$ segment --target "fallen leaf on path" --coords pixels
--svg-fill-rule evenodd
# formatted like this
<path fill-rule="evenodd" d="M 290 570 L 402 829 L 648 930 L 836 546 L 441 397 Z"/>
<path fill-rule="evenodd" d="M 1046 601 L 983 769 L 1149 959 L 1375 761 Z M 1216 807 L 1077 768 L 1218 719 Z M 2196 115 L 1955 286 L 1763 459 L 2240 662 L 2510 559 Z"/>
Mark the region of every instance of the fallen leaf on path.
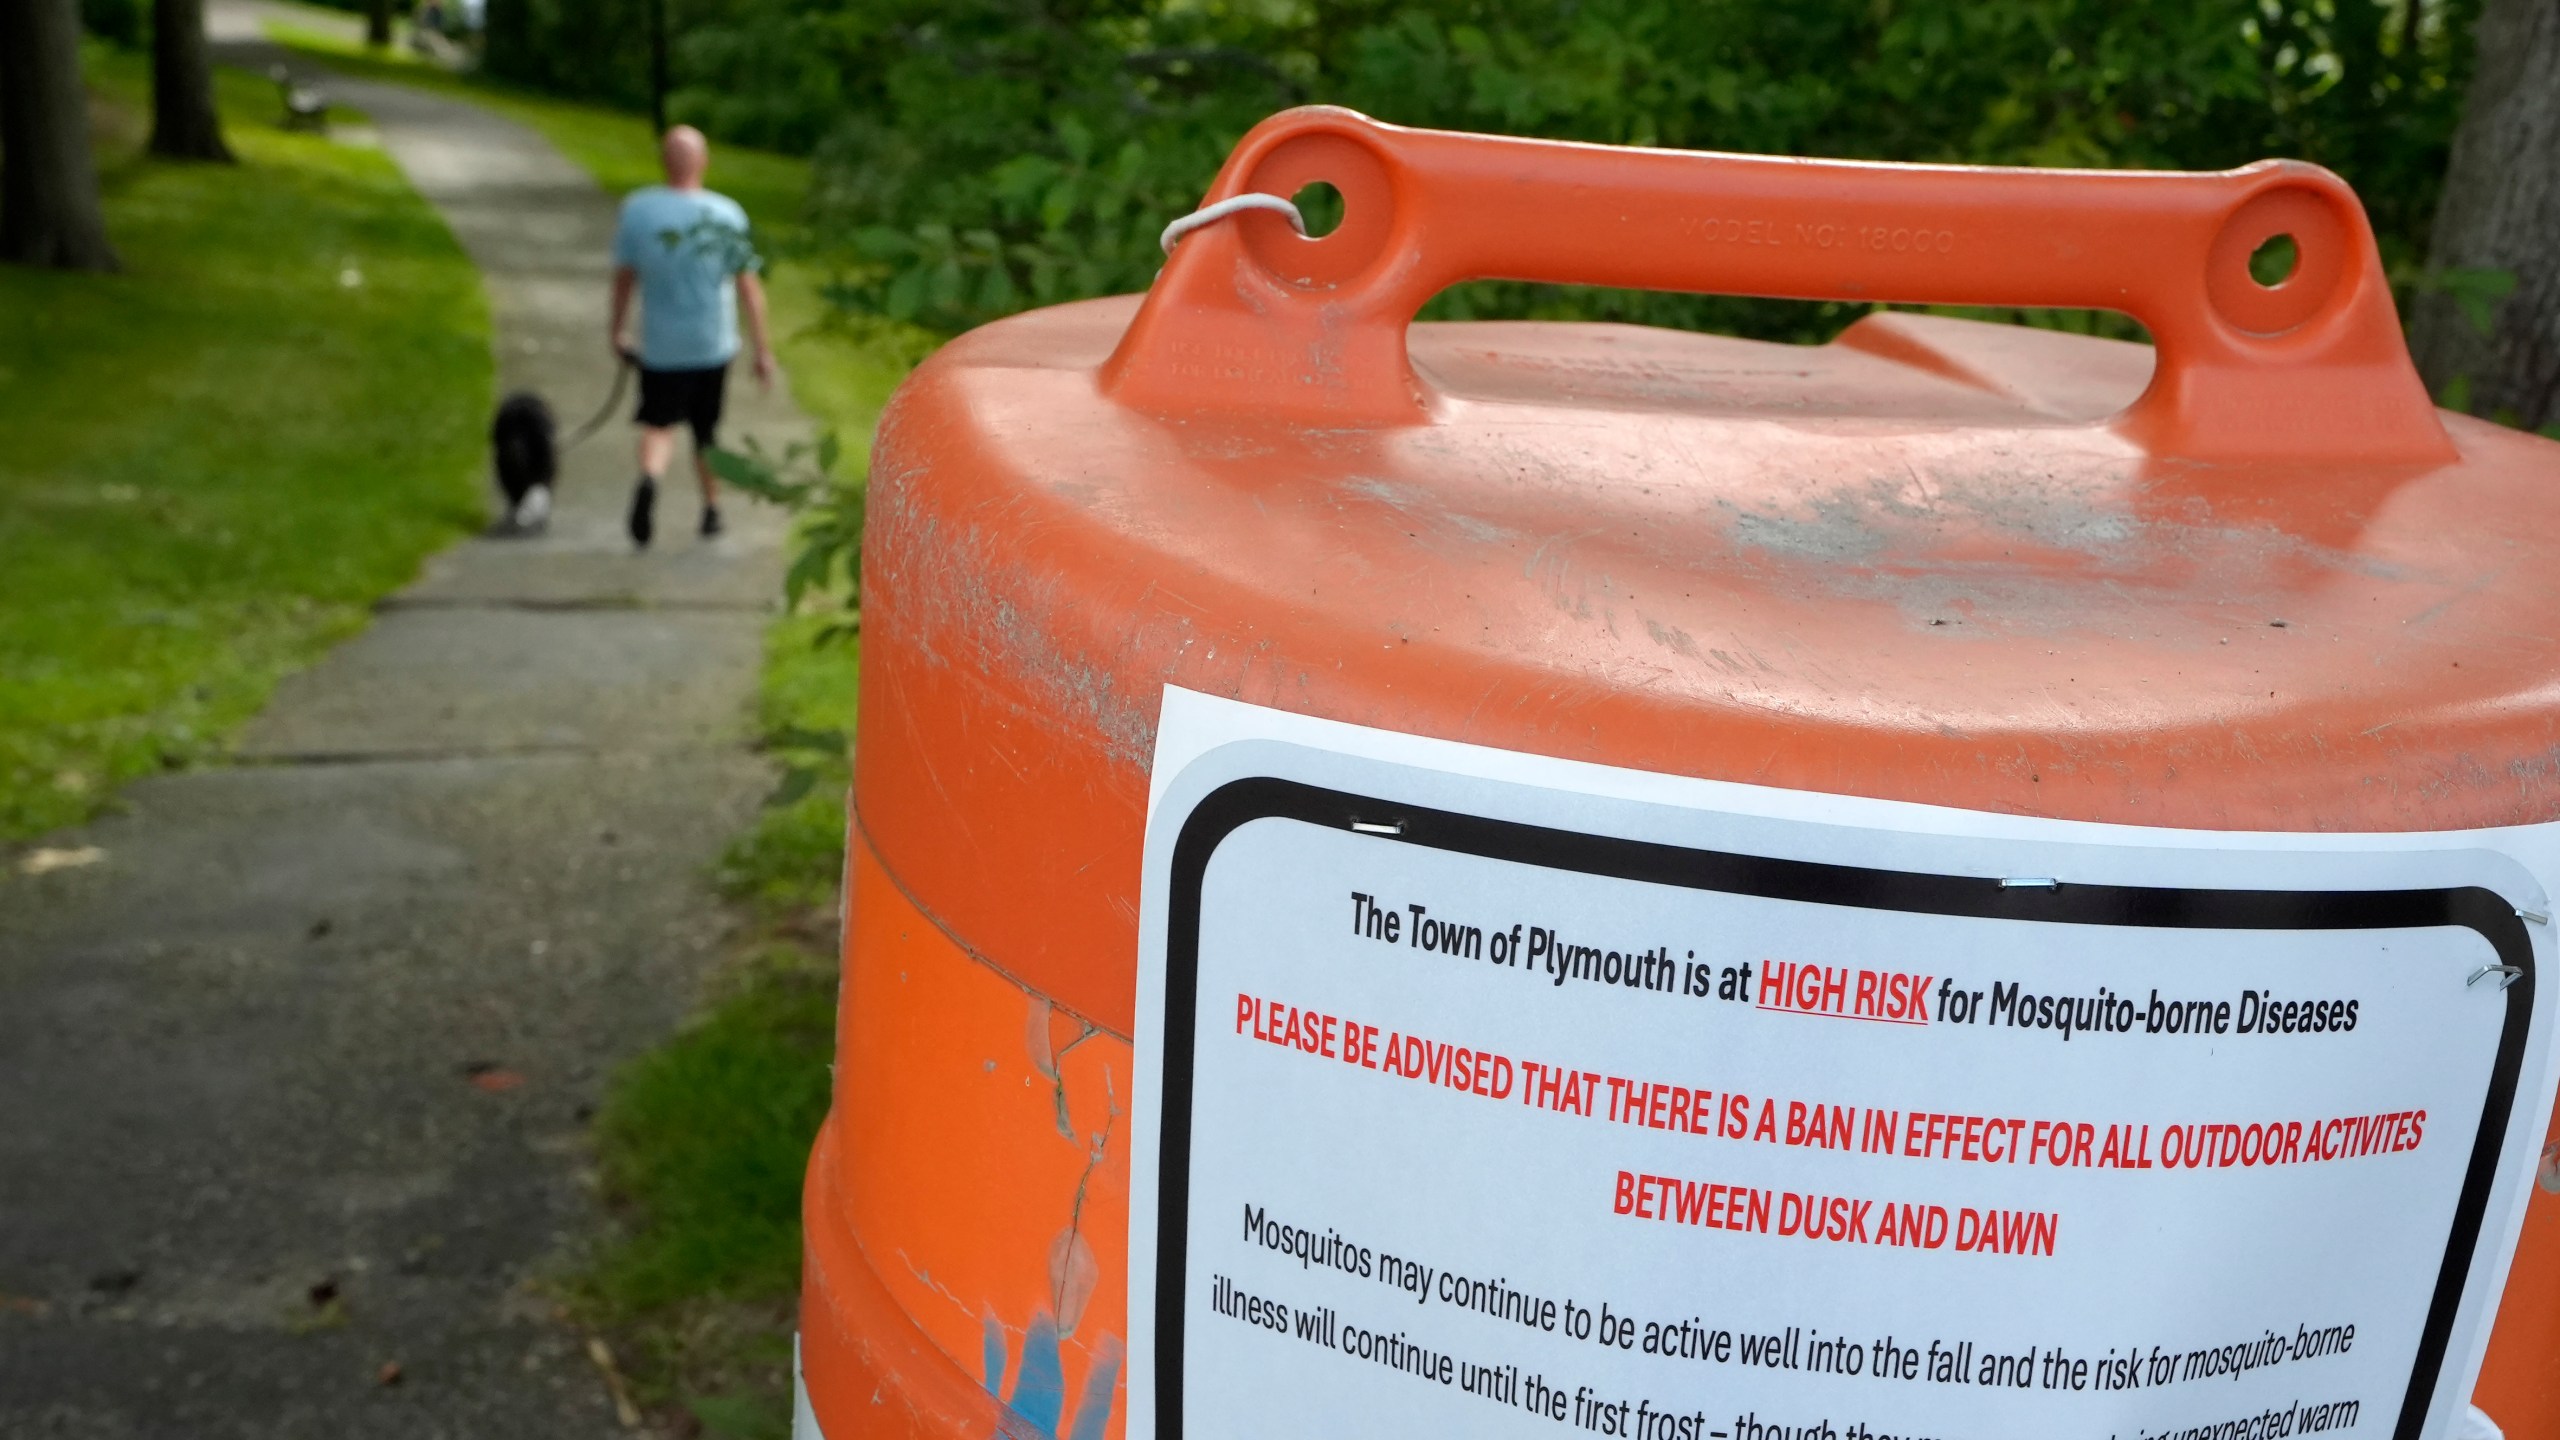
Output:
<path fill-rule="evenodd" d="M 38 848 L 28 853 L 20 862 L 21 872 L 32 877 L 58 870 L 84 867 L 103 861 L 106 853 L 96 845 L 73 848 Z"/>
<path fill-rule="evenodd" d="M 494 1094 L 507 1092 L 522 1086 L 526 1079 L 521 1073 L 502 1068 L 491 1067 L 483 1069 L 474 1069 L 469 1074 L 470 1083 L 483 1092 Z"/>
<path fill-rule="evenodd" d="M 404 1378 L 402 1366 L 397 1360 L 383 1362 L 377 1372 L 376 1381 L 379 1386 L 388 1387 L 399 1385 Z"/>
<path fill-rule="evenodd" d="M 628 1387 L 607 1344 L 599 1337 L 590 1336 L 586 1343 L 587 1354 L 603 1375 L 619 1422 L 626 1429 L 638 1429 L 642 1418 L 628 1391 Z"/>
<path fill-rule="evenodd" d="M 50 1303 L 38 1298 L 0 1294 L 0 1312 L 19 1313 L 41 1319 L 51 1311 Z"/>
<path fill-rule="evenodd" d="M 349 1324 L 350 1316 L 343 1296 L 338 1294 L 334 1285 L 329 1285 L 329 1299 L 317 1299 L 321 1287 L 313 1287 L 312 1309 L 306 1312 L 298 1311 L 288 1315 L 284 1321 L 287 1333 L 297 1336 L 307 1336 L 337 1330 Z"/>

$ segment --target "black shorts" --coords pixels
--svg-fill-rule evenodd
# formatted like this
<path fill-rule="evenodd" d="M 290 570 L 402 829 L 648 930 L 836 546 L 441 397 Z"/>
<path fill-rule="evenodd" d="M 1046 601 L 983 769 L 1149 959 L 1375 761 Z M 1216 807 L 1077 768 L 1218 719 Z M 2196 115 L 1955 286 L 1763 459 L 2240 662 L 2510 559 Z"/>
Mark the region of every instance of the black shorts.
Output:
<path fill-rule="evenodd" d="M 727 365 L 701 369 L 671 370 L 641 369 L 637 424 L 658 429 L 689 424 L 698 448 L 711 448 L 723 411 Z"/>

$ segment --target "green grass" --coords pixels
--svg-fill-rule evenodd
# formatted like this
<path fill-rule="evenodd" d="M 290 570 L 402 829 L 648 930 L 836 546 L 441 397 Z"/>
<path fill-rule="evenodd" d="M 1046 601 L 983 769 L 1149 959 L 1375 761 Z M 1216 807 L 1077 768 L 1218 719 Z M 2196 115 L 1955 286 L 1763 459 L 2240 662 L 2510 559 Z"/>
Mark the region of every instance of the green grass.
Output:
<path fill-rule="evenodd" d="M 0 309 L 10 341 L 0 365 L 0 733 L 0 840 L 33 835 L 93 814 L 123 779 L 210 755 L 285 674 L 363 624 L 371 601 L 410 577 L 422 556 L 480 522 L 480 433 L 492 380 L 487 317 L 477 276 L 441 222 L 381 153 L 275 130 L 273 86 L 262 78 L 223 72 L 217 86 L 238 166 L 176 165 L 139 159 L 148 81 L 143 57 L 93 51 L 106 220 L 126 270 L 112 277 L 0 268 Z"/>
<path fill-rule="evenodd" d="M 786 764 L 814 769 L 815 779 L 799 797 L 766 806 L 755 823 L 731 843 L 720 864 L 719 877 L 724 893 L 751 906 L 768 924 L 800 925 L 810 913 L 822 916 L 834 909 L 844 860 L 848 768 L 841 758 L 820 759 L 804 748 L 786 753 Z M 858 640 L 840 640 L 822 649 L 813 642 L 826 617 L 808 614 L 780 618 L 767 630 L 758 722 L 768 741 L 802 732 L 851 732 L 858 675 Z"/>
<path fill-rule="evenodd" d="M 617 1309 L 641 1312 L 703 1295 L 744 1301 L 794 1293 L 799 1277 L 798 1187 L 810 1140 L 826 1107 L 828 1076 L 823 1059 L 833 1032 L 833 993 L 791 954 L 764 954 L 743 969 L 734 988 L 673 1043 L 632 1063 L 617 1080 L 614 1105 L 599 1117 L 597 1136 L 606 1176 L 620 1191 L 650 1197 L 649 1223 L 596 1267 L 592 1281 L 600 1298 Z M 725 1118 L 720 1125 L 693 1124 L 708 1110 Z"/>

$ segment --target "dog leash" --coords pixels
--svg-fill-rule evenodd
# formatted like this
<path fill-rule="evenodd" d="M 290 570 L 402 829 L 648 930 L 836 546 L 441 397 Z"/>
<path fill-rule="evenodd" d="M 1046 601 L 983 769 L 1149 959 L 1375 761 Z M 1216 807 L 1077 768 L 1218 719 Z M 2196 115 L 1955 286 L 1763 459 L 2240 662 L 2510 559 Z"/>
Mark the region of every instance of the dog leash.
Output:
<path fill-rule="evenodd" d="M 589 438 L 619 409 L 631 375 L 638 367 L 639 361 L 635 353 L 626 349 L 618 352 L 620 359 L 609 395 L 595 414 L 558 447 L 558 451 L 565 452 Z"/>

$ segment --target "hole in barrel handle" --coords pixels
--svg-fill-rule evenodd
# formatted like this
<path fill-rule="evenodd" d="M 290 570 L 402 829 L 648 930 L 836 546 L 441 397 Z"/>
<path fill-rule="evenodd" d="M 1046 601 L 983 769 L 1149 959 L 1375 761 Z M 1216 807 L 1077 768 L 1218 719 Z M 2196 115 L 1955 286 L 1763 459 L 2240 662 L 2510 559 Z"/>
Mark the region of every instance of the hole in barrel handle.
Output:
<path fill-rule="evenodd" d="M 2260 286 L 2269 289 L 2280 288 L 2295 276 L 2300 267 L 2300 246 L 2294 235 L 2288 232 L 2280 232 L 2266 238 L 2253 251 L 2248 262 L 2251 278 Z"/>
<path fill-rule="evenodd" d="M 2350 263 L 2358 253 L 2354 232 L 2361 220 L 2348 212 L 2347 203 L 2319 184 L 2289 179 L 2261 187 L 2227 213 L 2205 259 L 2204 287 L 2211 310 L 2233 330 L 2262 340 L 2284 335 L 2327 314 L 2350 292 Z"/>
<path fill-rule="evenodd" d="M 1341 193 L 1330 181 L 1316 180 L 1303 185 L 1290 197 L 1302 216 L 1307 240 L 1319 240 L 1333 233 L 1341 225 L 1346 207 Z"/>
<path fill-rule="evenodd" d="M 1304 220 L 1304 237 L 1262 219 L 1248 223 L 1243 232 L 1247 251 L 1271 275 L 1307 292 L 1337 292 L 1372 279 L 1389 257 L 1396 189 L 1388 164 L 1368 136 L 1326 122 L 1280 139 L 1242 176 L 1246 188 L 1288 198 Z"/>

